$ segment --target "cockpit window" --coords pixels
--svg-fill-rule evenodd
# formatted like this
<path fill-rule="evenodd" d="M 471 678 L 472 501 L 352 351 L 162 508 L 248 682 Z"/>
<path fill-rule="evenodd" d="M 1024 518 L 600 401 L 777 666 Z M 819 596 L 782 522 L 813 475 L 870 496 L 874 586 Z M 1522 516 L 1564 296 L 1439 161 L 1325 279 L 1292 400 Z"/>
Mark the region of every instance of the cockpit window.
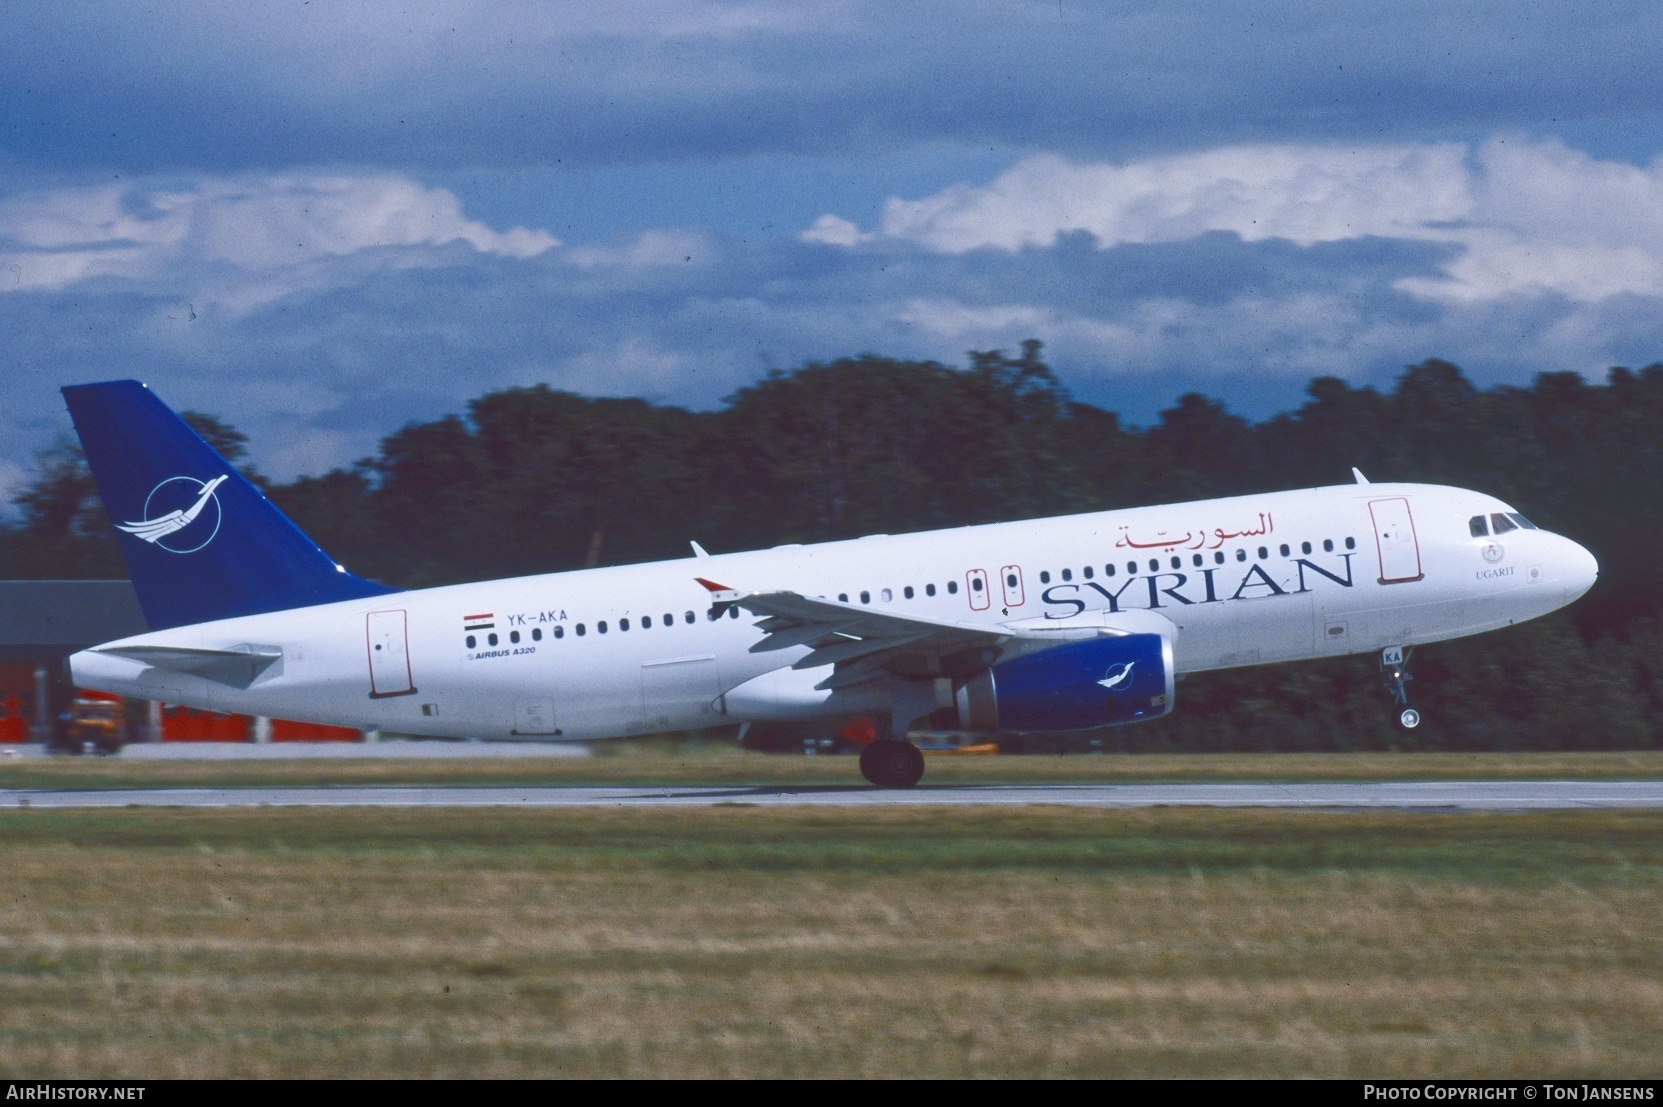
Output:
<path fill-rule="evenodd" d="M 1500 513 L 1493 513 L 1490 518 L 1494 528 L 1494 533 L 1498 536 L 1520 528 L 1507 515 Z"/>
<path fill-rule="evenodd" d="M 1535 530 L 1539 529 L 1536 525 L 1532 523 L 1520 514 L 1516 513 L 1508 513 L 1508 517 L 1524 529 L 1531 530 Z"/>
<path fill-rule="evenodd" d="M 1469 521 L 1469 526 L 1470 532 L 1473 537 L 1485 537 L 1489 535 L 1489 531 L 1487 521 L 1484 515 L 1479 515 L 1472 517 Z"/>

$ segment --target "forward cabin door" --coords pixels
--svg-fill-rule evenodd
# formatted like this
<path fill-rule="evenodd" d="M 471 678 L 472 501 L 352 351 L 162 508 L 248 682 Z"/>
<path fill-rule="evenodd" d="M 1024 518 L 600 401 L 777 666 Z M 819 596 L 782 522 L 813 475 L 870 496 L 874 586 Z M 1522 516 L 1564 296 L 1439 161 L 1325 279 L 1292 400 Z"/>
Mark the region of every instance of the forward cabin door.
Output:
<path fill-rule="evenodd" d="M 416 691 L 409 659 L 406 612 L 402 610 L 370 612 L 367 616 L 367 643 L 372 699 L 410 694 Z"/>
<path fill-rule="evenodd" d="M 1380 583 L 1385 584 L 1422 580 L 1423 574 L 1416 536 L 1408 500 L 1400 497 L 1369 501 L 1369 506 L 1374 526 L 1380 566 Z"/>

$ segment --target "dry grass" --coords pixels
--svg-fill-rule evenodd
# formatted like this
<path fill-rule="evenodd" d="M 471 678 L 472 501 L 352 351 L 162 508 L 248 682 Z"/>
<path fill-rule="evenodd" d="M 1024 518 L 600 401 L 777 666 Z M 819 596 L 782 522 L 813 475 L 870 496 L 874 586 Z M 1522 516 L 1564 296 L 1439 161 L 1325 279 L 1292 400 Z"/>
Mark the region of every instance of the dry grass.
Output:
<path fill-rule="evenodd" d="M 807 811 L 722 808 L 690 811 L 191 811 L 19 812 L 0 815 L 0 984 L 0 1076 L 899 1075 L 1516 1076 L 1653 1075 L 1663 1067 L 1663 816 L 1629 811 L 1499 815 L 1324 814 L 1299 812 L 1003 810 Z"/>
<path fill-rule="evenodd" d="M 757 754 L 718 743 L 618 743 L 596 744 L 596 756 L 586 758 L 372 759 L 354 760 L 195 762 L 86 758 L 0 760 L 0 788 L 230 787 L 244 785 L 411 784 L 768 784 L 806 786 L 860 783 L 855 758 Z M 930 756 L 926 784 L 970 784 L 1266 780 L 1663 779 L 1663 752 L 1243 754 L 1153 754 L 1041 756 Z"/>

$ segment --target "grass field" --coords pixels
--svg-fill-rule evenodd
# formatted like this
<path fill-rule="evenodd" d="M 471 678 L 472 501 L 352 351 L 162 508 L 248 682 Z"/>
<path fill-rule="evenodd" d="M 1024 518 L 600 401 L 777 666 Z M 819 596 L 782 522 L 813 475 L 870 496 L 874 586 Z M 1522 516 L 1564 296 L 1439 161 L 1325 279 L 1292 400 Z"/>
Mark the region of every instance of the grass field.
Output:
<path fill-rule="evenodd" d="M 946 809 L 846 811 L 732 807 L 680 811 L 442 810 L 19 811 L 0 813 L 0 1076 L 746 1075 L 1656 1076 L 1663 1067 L 1663 814 L 1601 811 L 1499 815 L 1178 810 Z"/>
<path fill-rule="evenodd" d="M 411 784 L 679 784 L 815 786 L 862 783 L 854 757 L 757 754 L 724 743 L 596 743 L 596 756 L 581 758 L 537 758 L 305 760 L 195 762 L 66 757 L 0 760 L 0 788 L 226 787 L 244 785 Z M 1276 780 L 1663 779 L 1663 751 L 1602 753 L 1566 752 L 1522 753 L 1154 754 L 1042 756 L 929 756 L 925 784 L 964 784 Z"/>

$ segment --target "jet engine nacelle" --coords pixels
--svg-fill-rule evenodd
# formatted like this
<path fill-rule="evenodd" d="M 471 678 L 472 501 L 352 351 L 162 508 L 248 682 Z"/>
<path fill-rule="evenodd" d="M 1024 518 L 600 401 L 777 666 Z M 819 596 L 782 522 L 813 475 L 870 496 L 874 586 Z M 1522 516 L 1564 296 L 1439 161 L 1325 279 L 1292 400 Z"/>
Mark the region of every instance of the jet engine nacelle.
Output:
<path fill-rule="evenodd" d="M 1157 718 L 1169 712 L 1175 703 L 1171 638 L 1156 632 L 1108 636 L 1075 642 L 1006 660 L 970 678 L 955 689 L 960 729 L 983 732 L 1080 730 Z"/>

